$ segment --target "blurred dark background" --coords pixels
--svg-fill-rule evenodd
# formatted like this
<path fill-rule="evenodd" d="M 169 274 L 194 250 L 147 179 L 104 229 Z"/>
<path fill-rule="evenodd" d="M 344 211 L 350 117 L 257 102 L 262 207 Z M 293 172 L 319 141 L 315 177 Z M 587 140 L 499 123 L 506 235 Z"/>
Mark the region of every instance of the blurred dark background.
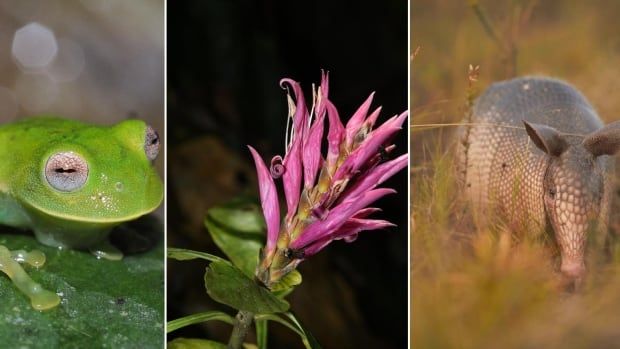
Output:
<path fill-rule="evenodd" d="M 345 121 L 372 91 L 376 91 L 374 107 L 383 105 L 382 121 L 407 109 L 407 0 L 394 0 L 363 4 L 353 1 L 318 1 L 312 2 L 211 0 L 200 1 L 169 2 L 167 8 L 168 96 L 168 245 L 218 253 L 202 223 L 206 210 L 240 195 L 259 196 L 253 166 L 246 144 L 253 144 L 266 159 L 283 152 L 287 110 L 285 92 L 277 84 L 282 77 L 290 77 L 300 82 L 309 101 L 312 83 L 320 83 L 320 68 L 330 71 L 330 96 Z M 365 232 L 352 244 L 337 242 L 299 266 L 305 280 L 288 299 L 298 316 L 325 348 L 403 348 L 407 342 L 407 174 L 403 171 L 384 185 L 398 189 L 398 194 L 382 199 L 377 205 L 385 210 L 377 216 L 395 222 L 399 226 L 390 230 Z M 211 309 L 233 310 L 210 301 L 205 292 L 203 278 L 205 263 L 169 261 L 168 266 L 168 320 Z M 229 325 L 208 323 L 188 327 L 174 332 L 168 337 L 199 337 L 227 341 L 231 329 Z M 270 324 L 270 347 L 279 348 L 303 347 L 297 336 L 278 325 Z M 396 139 L 398 154 L 406 150 L 406 128 Z"/>

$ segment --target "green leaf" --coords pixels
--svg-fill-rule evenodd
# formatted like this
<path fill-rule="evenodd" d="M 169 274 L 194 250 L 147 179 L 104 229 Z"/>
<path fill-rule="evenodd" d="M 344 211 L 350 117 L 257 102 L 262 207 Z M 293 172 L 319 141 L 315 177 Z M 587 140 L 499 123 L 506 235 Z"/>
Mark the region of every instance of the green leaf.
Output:
<path fill-rule="evenodd" d="M 277 296 L 281 298 L 289 294 L 293 290 L 295 286 L 301 284 L 302 280 L 302 275 L 297 270 L 293 270 L 287 274 L 271 287 L 272 292 Z"/>
<path fill-rule="evenodd" d="M 281 324 L 293 331 L 299 335 L 304 345 L 307 349 L 321 349 L 320 345 L 312 335 L 311 333 L 303 328 L 300 323 L 294 316 L 291 312 L 281 314 L 287 318 L 283 318 L 281 315 L 275 314 L 260 314 L 255 316 L 255 322 L 270 320 Z M 288 318 L 289 320 L 285 319 Z"/>
<path fill-rule="evenodd" d="M 273 313 L 288 311 L 289 306 L 288 302 L 279 298 L 274 295 L 266 288 L 259 285 L 254 281 L 245 276 L 239 269 L 227 263 L 221 262 L 212 262 L 207 269 L 205 275 L 205 286 L 210 297 L 219 302 L 230 306 L 236 309 L 248 311 L 255 313 Z"/>
<path fill-rule="evenodd" d="M 228 228 L 242 233 L 246 233 L 259 236 L 264 238 L 266 227 L 260 206 L 255 203 L 257 202 L 244 199 L 236 199 L 227 204 L 210 208 L 208 214 L 214 221 Z"/>
<path fill-rule="evenodd" d="M 217 256 L 202 252 L 184 249 L 179 248 L 167 247 L 167 254 L 168 258 L 176 259 L 181 261 L 186 260 L 198 259 L 198 258 L 207 260 L 212 262 L 219 261 L 225 261 L 225 260 Z"/>
<path fill-rule="evenodd" d="M 167 343 L 167 348 L 170 349 L 225 349 L 228 347 L 222 343 L 209 340 L 202 339 L 184 338 L 177 338 Z"/>
<path fill-rule="evenodd" d="M 198 313 L 187 316 L 173 320 L 168 322 L 166 327 L 167 333 L 169 333 L 183 327 L 198 323 L 214 320 L 218 320 L 232 325 L 234 321 L 233 317 L 225 313 L 218 311 L 208 311 L 206 312 Z"/>
<path fill-rule="evenodd" d="M 320 349 L 322 348 L 314 336 L 308 330 L 304 328 L 300 321 L 296 318 L 292 312 L 287 312 L 283 314 L 283 315 L 289 318 L 297 327 L 300 330 L 305 334 L 305 339 L 301 339 L 307 349 Z"/>
<path fill-rule="evenodd" d="M 264 219 L 260 210 L 256 204 L 246 201 L 238 200 L 224 206 L 215 207 L 210 209 L 205 220 L 205 224 L 215 243 L 231 261 L 236 266 L 247 276 L 252 278 L 258 263 L 259 253 L 264 244 L 265 236 Z"/>
<path fill-rule="evenodd" d="M 154 230 L 160 240 L 154 247 L 150 246 L 146 252 L 127 256 L 121 261 L 98 260 L 88 252 L 54 248 L 42 245 L 30 234 L 7 234 L 9 228 L 3 227 L 0 243 L 12 250 L 24 249 L 28 251 L 36 249 L 46 253 L 46 263 L 39 269 L 23 266 L 27 273 L 43 287 L 60 295 L 62 301 L 59 306 L 43 312 L 36 311 L 31 307 L 29 299 L 17 289 L 6 275 L 0 272 L 0 343 L 2 348 L 129 348 L 133 347 L 160 348 L 164 345 L 164 258 L 163 233 L 159 222 Z"/>
<path fill-rule="evenodd" d="M 296 333 L 304 340 L 305 338 L 305 333 L 299 328 L 298 328 L 296 324 L 291 323 L 277 314 L 259 314 L 255 316 L 255 322 L 264 321 L 273 321 L 281 324 Z"/>
<path fill-rule="evenodd" d="M 268 328 L 268 324 L 267 320 L 256 320 L 255 318 L 255 324 L 257 341 L 257 345 L 259 349 L 267 349 Z"/>

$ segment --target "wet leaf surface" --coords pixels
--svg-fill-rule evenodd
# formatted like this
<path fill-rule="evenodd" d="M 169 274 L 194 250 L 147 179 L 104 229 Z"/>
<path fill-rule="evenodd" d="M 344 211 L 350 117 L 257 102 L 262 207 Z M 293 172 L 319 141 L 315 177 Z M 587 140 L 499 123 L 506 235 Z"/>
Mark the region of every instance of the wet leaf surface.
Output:
<path fill-rule="evenodd" d="M 2 234 L 0 238 L 0 243 L 11 249 L 42 250 L 48 259 L 39 270 L 25 265 L 26 272 L 45 288 L 57 293 L 61 299 L 61 304 L 57 307 L 42 313 L 33 309 L 28 298 L 16 289 L 8 277 L 0 272 L 0 343 L 7 348 L 92 348 L 97 347 L 120 348 L 154 348 L 163 346 L 164 314 L 163 274 L 164 262 L 163 240 L 146 252 L 127 256 L 121 261 L 98 260 L 86 251 L 60 250 L 40 244 L 30 234 Z"/>

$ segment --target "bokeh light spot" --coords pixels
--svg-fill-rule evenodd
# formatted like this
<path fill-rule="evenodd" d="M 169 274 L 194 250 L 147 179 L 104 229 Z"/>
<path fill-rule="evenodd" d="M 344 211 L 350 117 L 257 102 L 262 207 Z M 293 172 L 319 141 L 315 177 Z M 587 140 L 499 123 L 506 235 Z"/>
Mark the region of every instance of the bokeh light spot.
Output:
<path fill-rule="evenodd" d="M 13 56 L 21 67 L 26 70 L 35 70 L 43 68 L 50 64 L 55 57 L 58 51 L 58 45 L 55 37 L 52 31 L 48 28 L 38 23 L 33 22 L 17 30 L 14 36 L 12 46 L 12 52 Z"/>

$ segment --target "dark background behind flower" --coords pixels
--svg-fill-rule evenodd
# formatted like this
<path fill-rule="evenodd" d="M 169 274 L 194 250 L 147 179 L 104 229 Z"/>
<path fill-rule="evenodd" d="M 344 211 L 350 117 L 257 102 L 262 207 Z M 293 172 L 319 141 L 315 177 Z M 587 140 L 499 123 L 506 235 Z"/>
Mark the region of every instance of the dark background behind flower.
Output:
<path fill-rule="evenodd" d="M 240 195 L 258 196 L 254 167 L 246 143 L 255 146 L 267 161 L 274 155 L 283 153 L 287 110 L 285 92 L 277 84 L 282 77 L 290 77 L 300 82 L 309 101 L 312 83 L 320 83 L 320 68 L 330 71 L 330 97 L 345 122 L 372 91 L 376 91 L 374 106 L 384 106 L 380 122 L 407 109 L 407 2 L 402 0 L 367 4 L 324 1 L 310 3 L 275 1 L 222 1 L 173 2 L 168 4 L 168 124 L 169 136 L 168 245 L 218 253 L 202 223 L 206 210 Z M 338 241 L 300 266 L 304 281 L 289 298 L 292 308 L 325 348 L 401 348 L 407 343 L 407 196 L 406 172 L 402 171 L 383 186 L 398 189 L 398 194 L 386 197 L 376 204 L 384 210 L 376 216 L 396 223 L 398 227 L 387 230 L 363 232 L 353 245 Z M 208 299 L 202 279 L 205 264 L 201 262 L 191 264 L 170 261 L 168 272 L 168 320 L 209 309 L 220 308 L 233 313 Z M 226 342 L 231 326 L 208 323 L 173 332 L 170 337 L 204 337 Z M 270 325 L 270 346 L 277 348 L 303 347 L 296 336 L 277 325 Z M 406 128 L 396 138 L 396 155 L 406 151 Z"/>

